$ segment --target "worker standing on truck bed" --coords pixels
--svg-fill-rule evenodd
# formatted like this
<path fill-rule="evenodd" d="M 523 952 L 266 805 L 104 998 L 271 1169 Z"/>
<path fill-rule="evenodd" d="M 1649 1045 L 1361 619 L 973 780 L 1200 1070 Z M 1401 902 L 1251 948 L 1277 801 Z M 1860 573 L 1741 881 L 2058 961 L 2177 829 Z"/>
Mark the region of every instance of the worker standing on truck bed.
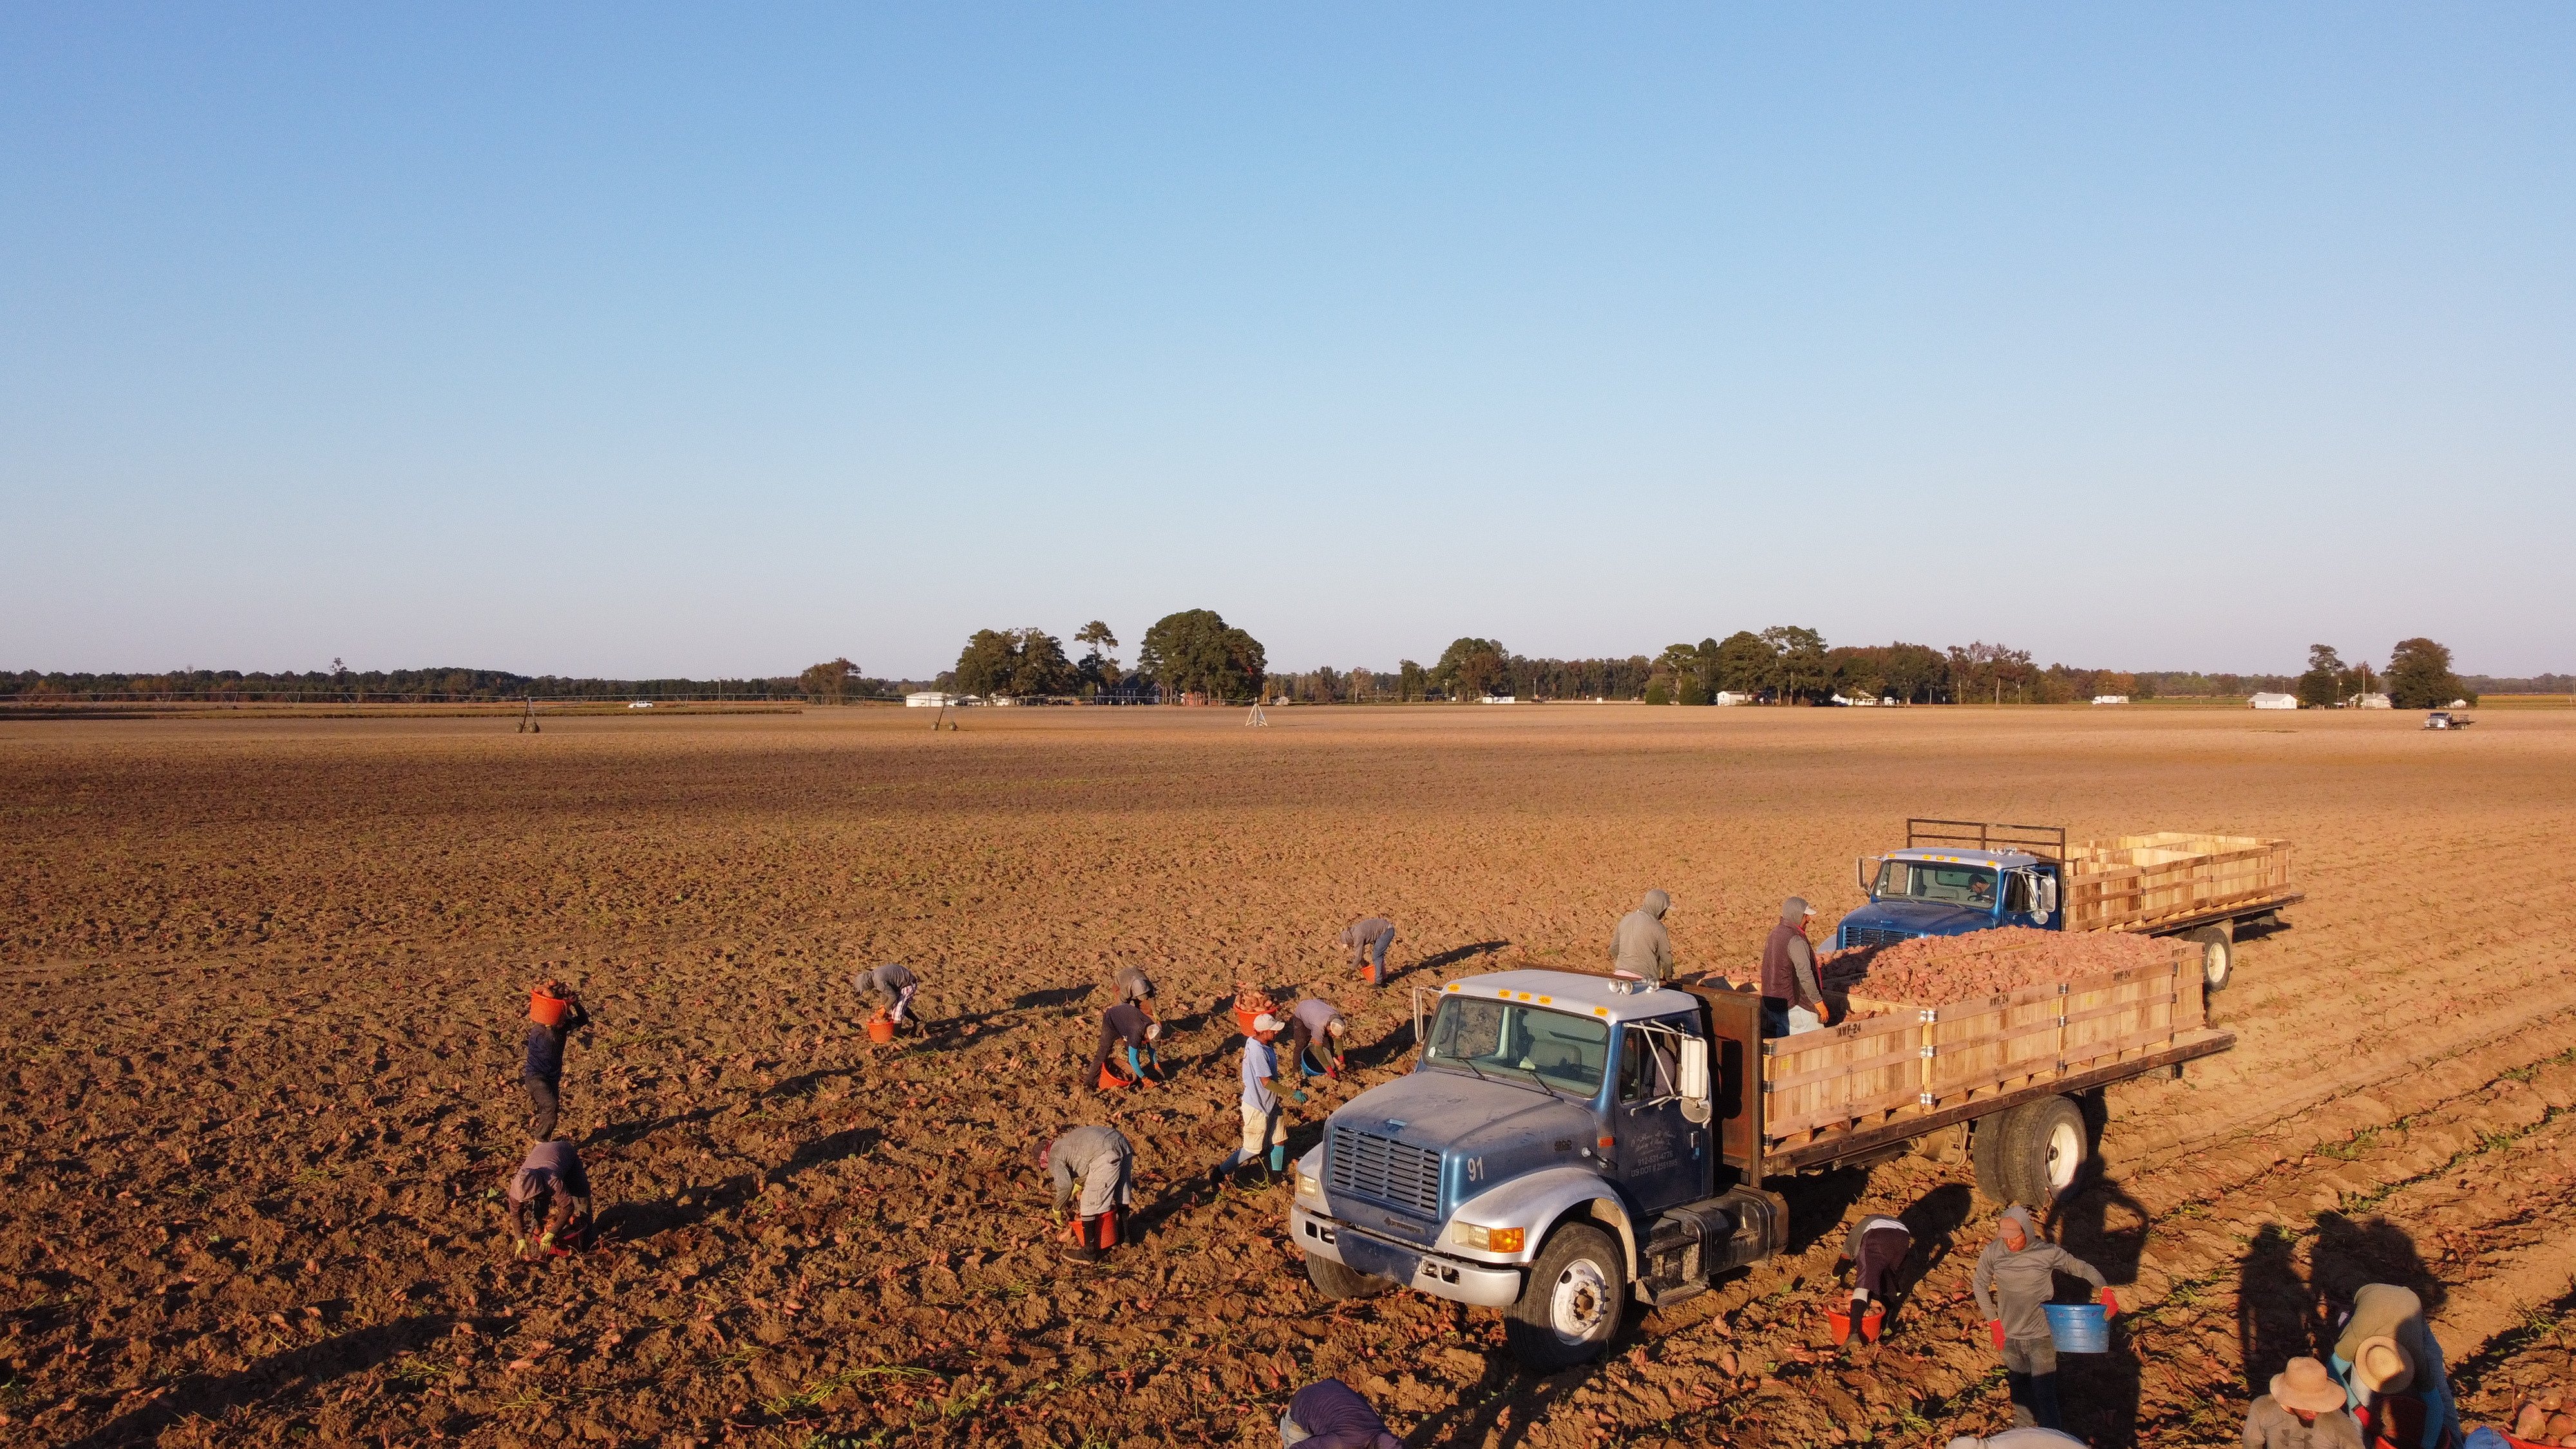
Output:
<path fill-rule="evenodd" d="M 563 1256 L 582 1247 L 591 1223 L 591 1189 L 574 1145 L 565 1141 L 541 1141 L 533 1145 L 507 1183 L 506 1196 L 516 1251 L 523 1256 L 529 1255 L 533 1238 L 535 1250 Z"/>
<path fill-rule="evenodd" d="M 1784 902 L 1780 919 L 1765 942 L 1761 963 L 1762 1033 L 1765 1038 L 1793 1035 L 1828 1023 L 1833 1013 L 1824 998 L 1819 970 L 1806 931 L 1815 912 L 1804 898 L 1792 896 Z"/>
<path fill-rule="evenodd" d="M 2004 1210 L 1998 1236 L 1983 1250 L 1972 1272 L 1972 1289 L 1980 1311 L 1987 1318 L 1991 1341 L 2005 1365 L 2015 1427 L 2062 1428 L 2056 1385 L 2056 1351 L 2044 1309 L 2054 1297 L 2053 1273 L 2064 1272 L 2094 1284 L 2107 1314 L 2119 1311 L 2115 1296 L 2098 1269 L 2042 1238 L 2027 1210 L 2017 1204 Z"/>
<path fill-rule="evenodd" d="M 1103 1090 L 1131 1087 L 1147 1080 L 1159 1081 L 1164 1079 L 1156 1048 L 1162 1025 L 1150 1019 L 1135 1003 L 1122 1001 L 1107 1010 L 1087 1081 Z M 1123 1046 L 1124 1071 L 1114 1055 Z"/>
<path fill-rule="evenodd" d="M 1884 1315 L 1898 1285 L 1899 1270 L 1912 1251 L 1913 1235 L 1903 1222 L 1891 1217 L 1872 1215 L 1855 1224 L 1848 1237 L 1844 1257 L 1854 1265 L 1855 1278 L 1850 1303 L 1850 1325 L 1842 1347 L 1847 1352 L 1857 1352 L 1867 1340 L 1861 1324 L 1873 1300 L 1880 1305 Z M 1882 1317 L 1882 1334 L 1887 1325 Z"/>
<path fill-rule="evenodd" d="M 1317 1073 L 1336 1080 L 1343 1064 L 1342 1040 L 1347 1030 L 1346 1018 L 1334 1004 L 1320 997 L 1310 997 L 1302 1001 L 1291 1011 L 1290 1026 L 1291 1059 L 1301 1082 L 1310 1075 Z M 1317 1072 L 1310 1074 L 1308 1067 L 1311 1055 Z"/>
<path fill-rule="evenodd" d="M 1300 1389 L 1278 1423 L 1283 1449 L 1404 1449 L 1402 1440 L 1395 1436 L 1365 1399 L 1337 1378 L 1327 1378 Z"/>
<path fill-rule="evenodd" d="M 1372 916 L 1355 921 L 1345 928 L 1338 940 L 1348 955 L 1348 964 L 1360 972 L 1361 980 L 1371 985 L 1384 986 L 1386 977 L 1385 967 L 1387 954 L 1395 935 L 1395 929 L 1391 921 L 1381 916 Z"/>
<path fill-rule="evenodd" d="M 553 1139 L 560 1109 L 564 1051 L 571 1033 L 589 1025 L 590 1019 L 573 989 L 551 980 L 545 986 L 544 993 L 567 1003 L 558 1022 L 550 1024 L 537 1020 L 532 1012 L 525 1040 L 522 1082 L 532 1106 L 531 1139 L 541 1143 Z"/>
<path fill-rule="evenodd" d="M 1282 1104 L 1274 1089 L 1277 1070 L 1274 1042 L 1282 1024 L 1266 1011 L 1255 1019 L 1245 1037 L 1240 1077 L 1243 1085 L 1240 1101 L 1242 1131 L 1241 1146 L 1208 1172 L 1210 1187 L 1219 1187 L 1244 1163 L 1264 1159 L 1270 1178 L 1284 1172 L 1286 1165 L 1286 1126 Z M 1301 1088 L 1292 1093 L 1291 1101 L 1304 1102 L 1307 1094 Z"/>
<path fill-rule="evenodd" d="M 1651 889 L 1644 895 L 1638 908 L 1624 916 L 1615 927 L 1609 951 L 1614 973 L 1640 979 L 1659 986 L 1672 974 L 1673 956 L 1669 933 L 1662 920 L 1670 907 L 1670 897 L 1663 889 Z"/>
<path fill-rule="evenodd" d="M 1055 1221 L 1061 1226 L 1069 1203 L 1076 1206 L 1077 1245 L 1063 1254 L 1070 1260 L 1087 1263 L 1100 1261 L 1118 1241 L 1118 1212 L 1132 1205 L 1132 1148 L 1121 1132 L 1106 1125 L 1079 1126 L 1062 1133 L 1039 1151 L 1039 1170 L 1049 1174 L 1053 1188 Z M 1073 1200 L 1078 1183 L 1080 1201 Z"/>
<path fill-rule="evenodd" d="M 905 1024 L 911 1004 L 920 987 L 919 978 L 900 963 L 886 963 L 858 974 L 853 980 L 863 997 L 888 1003 L 882 1009 L 898 1029 Z"/>

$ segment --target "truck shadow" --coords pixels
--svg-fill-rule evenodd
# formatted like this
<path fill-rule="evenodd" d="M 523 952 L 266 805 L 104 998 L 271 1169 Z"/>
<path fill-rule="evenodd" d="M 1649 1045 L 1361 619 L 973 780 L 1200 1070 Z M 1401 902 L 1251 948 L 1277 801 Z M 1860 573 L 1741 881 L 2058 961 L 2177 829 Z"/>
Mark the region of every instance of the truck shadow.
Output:
<path fill-rule="evenodd" d="M 2134 1283 L 2151 1227 L 2150 1214 L 2117 1181 L 2099 1175 L 2047 1210 L 2042 1219 L 2043 1229 L 2063 1249 L 2098 1269 L 2114 1290 Z M 2067 1429 L 2100 1449 L 2122 1449 L 2135 1443 L 2144 1368 L 2120 1319 L 2115 1318 L 2109 1352 L 2097 1354 L 2060 1354 L 2059 1395 L 2065 1408 Z M 2095 1293 L 2088 1282 L 2061 1273 L 2057 1278 L 2057 1303 L 2092 1302 Z M 2087 1159 L 2089 1172 L 2099 1159 Z"/>
<path fill-rule="evenodd" d="M 1405 976 L 1423 973 L 1435 973 L 1478 957 L 1492 955 L 1512 945 L 1508 939 L 1495 939 L 1461 946 L 1427 956 L 1409 965 L 1401 966 L 1390 964 L 1386 974 L 1387 983 L 1391 983 Z"/>

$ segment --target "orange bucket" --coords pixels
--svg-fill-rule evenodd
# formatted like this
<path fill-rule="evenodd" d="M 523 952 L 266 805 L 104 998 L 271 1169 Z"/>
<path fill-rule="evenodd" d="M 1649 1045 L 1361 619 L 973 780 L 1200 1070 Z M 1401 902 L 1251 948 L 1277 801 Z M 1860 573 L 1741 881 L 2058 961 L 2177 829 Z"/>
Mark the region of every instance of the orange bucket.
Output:
<path fill-rule="evenodd" d="M 549 994 L 543 986 L 531 990 L 529 1010 L 530 1019 L 540 1024 L 551 1027 L 561 1025 L 569 1008 L 569 1002 Z"/>
<path fill-rule="evenodd" d="M 893 1021 L 880 1015 L 869 1020 L 866 1024 L 866 1029 L 871 1042 L 881 1045 L 893 1043 L 897 1028 Z"/>
<path fill-rule="evenodd" d="M 1873 1344 L 1878 1342 L 1884 1318 L 1884 1306 L 1873 1302 L 1862 1320 L 1861 1330 L 1864 1341 Z M 1851 1323 L 1848 1308 L 1829 1312 L 1829 1326 L 1833 1342 L 1840 1343 L 1850 1335 Z"/>
<path fill-rule="evenodd" d="M 1129 1088 L 1137 1084 L 1117 1073 L 1105 1064 L 1100 1070 L 1098 1086 L 1102 1090 L 1116 1090 Z"/>

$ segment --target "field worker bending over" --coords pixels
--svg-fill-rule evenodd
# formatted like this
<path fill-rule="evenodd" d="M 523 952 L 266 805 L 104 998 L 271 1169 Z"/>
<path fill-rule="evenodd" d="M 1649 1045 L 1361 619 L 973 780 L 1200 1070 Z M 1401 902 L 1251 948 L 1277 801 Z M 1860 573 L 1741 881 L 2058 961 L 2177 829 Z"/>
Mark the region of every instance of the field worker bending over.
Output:
<path fill-rule="evenodd" d="M 1830 1021 L 1831 1011 L 1824 998 L 1818 966 L 1806 932 L 1815 910 L 1802 898 L 1792 896 L 1783 903 L 1781 918 L 1766 941 L 1761 963 L 1762 1033 L 1767 1039 L 1814 1030 Z"/>
<path fill-rule="evenodd" d="M 538 1250 L 563 1255 L 579 1248 L 591 1225 L 591 1189 L 575 1148 L 567 1141 L 543 1141 L 533 1145 L 507 1184 L 507 1200 L 516 1252 L 528 1256 L 532 1237 Z"/>
<path fill-rule="evenodd" d="M 1850 1303 L 1850 1327 L 1842 1347 L 1848 1352 L 1859 1350 L 1866 1343 L 1861 1323 L 1873 1301 L 1885 1312 L 1897 1287 L 1899 1271 L 1912 1250 L 1913 1236 L 1904 1223 L 1892 1217 L 1872 1215 L 1855 1224 L 1848 1237 L 1843 1256 L 1854 1265 L 1855 1278 Z"/>
<path fill-rule="evenodd" d="M 1343 1065 L 1342 1043 L 1347 1031 L 1347 1022 L 1340 1010 L 1328 1000 L 1311 997 L 1299 1002 L 1291 1012 L 1290 1031 L 1291 1057 L 1301 1083 L 1309 1075 L 1308 1066 L 1310 1055 L 1319 1074 L 1336 1080 Z"/>
<path fill-rule="evenodd" d="M 530 1101 L 532 1113 L 531 1139 L 543 1143 L 554 1138 L 560 1107 L 564 1051 L 571 1033 L 588 1025 L 591 1021 L 573 989 L 551 981 L 547 983 L 547 993 L 568 1003 L 558 1024 L 549 1025 L 535 1019 L 532 1013 L 525 1041 L 522 1082 Z"/>
<path fill-rule="evenodd" d="M 2054 1295 L 2053 1273 L 2064 1272 L 2094 1284 L 2107 1314 L 2117 1314 L 2117 1300 L 2098 1269 L 2040 1237 L 2027 1209 L 2016 1205 L 2005 1209 L 1998 1236 L 1983 1250 L 1972 1272 L 1972 1288 L 1980 1311 L 1987 1318 L 1991 1341 L 2005 1365 L 2015 1427 L 2063 1428 L 2056 1389 L 2056 1353 L 2044 1310 Z"/>
<path fill-rule="evenodd" d="M 1240 1101 L 1243 1132 L 1240 1147 L 1207 1173 L 1211 1188 L 1221 1187 L 1242 1164 L 1266 1158 L 1266 1182 L 1286 1169 L 1286 1126 L 1282 1104 L 1274 1089 L 1277 1070 L 1274 1042 L 1281 1025 L 1275 1017 L 1265 1012 L 1255 1019 L 1245 1039 L 1240 1075 L 1243 1086 Z M 1294 1090 L 1291 1100 L 1301 1103 L 1307 1099 L 1304 1090 Z"/>
<path fill-rule="evenodd" d="M 1299 1390 L 1278 1423 L 1283 1449 L 1404 1449 L 1402 1440 L 1392 1433 L 1367 1401 L 1338 1379 L 1326 1378 Z"/>
<path fill-rule="evenodd" d="M 1113 993 L 1115 1002 L 1121 1004 L 1133 1003 L 1150 1018 L 1153 1014 L 1152 1000 L 1156 993 L 1154 985 L 1142 969 L 1133 966 L 1119 968 L 1113 980 Z"/>
<path fill-rule="evenodd" d="M 1670 907 L 1670 896 L 1661 889 L 1651 889 L 1644 895 L 1639 907 L 1622 918 L 1614 930 L 1609 952 L 1614 973 L 1660 985 L 1672 974 L 1673 957 L 1669 934 L 1662 920 Z"/>
<path fill-rule="evenodd" d="M 1161 1033 L 1161 1023 L 1150 1020 L 1136 1004 L 1121 1001 L 1106 1012 L 1089 1076 L 1095 1087 L 1105 1090 L 1129 1087 L 1147 1080 L 1165 1080 L 1155 1045 Z M 1123 1046 L 1124 1071 L 1113 1056 Z"/>
<path fill-rule="evenodd" d="M 2283 1372 L 2270 1379 L 2270 1392 L 2253 1400 L 2243 1427 L 2242 1442 L 2246 1449 L 2365 1449 L 2361 1428 L 2346 1410 L 2346 1393 L 2324 1364 L 2309 1356 L 2290 1359 Z"/>
<path fill-rule="evenodd" d="M 1355 921 L 1344 929 L 1338 940 L 1348 954 L 1348 964 L 1359 971 L 1363 982 L 1383 987 L 1386 979 L 1386 957 L 1395 935 L 1393 923 L 1383 917 L 1374 916 Z"/>
<path fill-rule="evenodd" d="M 2374 1283 L 2358 1288 L 2351 1313 L 2341 1326 L 2329 1365 L 2348 1390 L 2348 1401 L 2357 1416 L 2366 1413 L 2371 1436 L 2406 1449 L 2431 1449 L 2460 1440 L 2460 1422 L 2440 1346 L 2426 1326 L 2419 1295 L 2402 1286 Z"/>
<path fill-rule="evenodd" d="M 920 987 L 918 976 L 900 963 L 886 963 L 858 974 L 853 980 L 864 999 L 884 1001 L 886 1016 L 900 1028 L 907 1022 L 910 1006 Z"/>
<path fill-rule="evenodd" d="M 1061 1225 L 1078 1183 L 1077 1244 L 1063 1255 L 1076 1262 L 1099 1262 L 1118 1241 L 1118 1213 L 1132 1204 L 1132 1148 L 1121 1132 L 1107 1125 L 1070 1128 L 1040 1150 L 1040 1170 L 1049 1174 L 1053 1187 L 1055 1220 Z"/>

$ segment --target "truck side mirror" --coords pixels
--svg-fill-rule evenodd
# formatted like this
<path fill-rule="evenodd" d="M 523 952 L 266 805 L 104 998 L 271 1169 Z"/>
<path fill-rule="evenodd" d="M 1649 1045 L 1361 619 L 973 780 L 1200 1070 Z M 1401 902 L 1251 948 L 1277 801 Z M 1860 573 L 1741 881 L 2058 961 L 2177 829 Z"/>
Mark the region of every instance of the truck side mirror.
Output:
<path fill-rule="evenodd" d="M 1712 1115 L 1709 1043 L 1698 1037 L 1685 1037 L 1681 1044 L 1680 1075 L 1680 1091 L 1684 1118 L 1696 1124 L 1705 1124 Z"/>
<path fill-rule="evenodd" d="M 1864 895 L 1874 896 L 1876 878 L 1878 874 L 1879 858 L 1864 856 L 1856 858 L 1855 865 L 1856 882 Z"/>
<path fill-rule="evenodd" d="M 2056 913 L 2058 906 L 2058 879 L 2053 875 L 2035 873 L 2037 903 L 2036 908 L 2041 915 L 2050 915 Z"/>

